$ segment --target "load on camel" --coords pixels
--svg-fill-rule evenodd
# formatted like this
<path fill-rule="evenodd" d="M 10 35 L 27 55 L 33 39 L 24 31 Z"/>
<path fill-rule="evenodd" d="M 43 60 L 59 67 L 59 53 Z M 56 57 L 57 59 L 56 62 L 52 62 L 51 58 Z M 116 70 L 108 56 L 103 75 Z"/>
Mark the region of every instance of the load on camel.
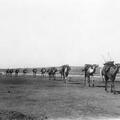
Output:
<path fill-rule="evenodd" d="M 65 83 L 67 83 L 69 72 L 70 74 L 71 68 L 67 63 L 66 65 L 62 65 L 61 68 L 60 72 L 61 76 L 61 77 Z"/>
<path fill-rule="evenodd" d="M 103 64 L 105 66 L 101 69 L 100 73 L 102 78 L 103 83 L 105 81 L 104 74 L 104 72 L 108 72 L 110 68 L 110 67 L 114 66 L 114 61 L 108 61 Z"/>
<path fill-rule="evenodd" d="M 108 61 L 104 63 L 105 68 L 104 66 L 103 68 L 106 72 L 109 71 L 110 67 L 114 66 L 114 61 Z"/>

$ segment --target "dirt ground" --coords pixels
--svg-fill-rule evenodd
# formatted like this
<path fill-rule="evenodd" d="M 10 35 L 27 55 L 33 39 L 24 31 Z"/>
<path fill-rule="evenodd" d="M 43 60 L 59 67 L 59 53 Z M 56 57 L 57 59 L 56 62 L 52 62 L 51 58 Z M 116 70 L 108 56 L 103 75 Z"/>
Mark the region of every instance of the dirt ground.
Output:
<path fill-rule="evenodd" d="M 109 92 L 107 94 L 104 90 L 104 82 L 103 82 L 97 78 L 96 79 L 95 83 L 95 87 L 84 87 L 83 84 L 83 77 L 71 77 L 69 82 L 67 85 L 59 78 L 56 79 L 58 80 L 48 80 L 48 78 L 43 78 L 39 77 L 33 78 L 32 76 L 28 76 L 24 77 L 23 76 L 15 77 L 11 77 L 1 76 L 0 81 L 0 120 L 26 120 L 28 119 L 18 118 L 14 119 L 6 116 L 11 113 L 15 112 L 23 114 L 27 116 L 32 116 L 30 120 L 42 120 L 46 119 L 51 120 L 82 120 L 103 119 L 119 119 L 120 117 L 120 93 L 119 95 L 120 87 L 120 81 L 116 82 L 116 86 L 117 94 L 113 94 Z"/>

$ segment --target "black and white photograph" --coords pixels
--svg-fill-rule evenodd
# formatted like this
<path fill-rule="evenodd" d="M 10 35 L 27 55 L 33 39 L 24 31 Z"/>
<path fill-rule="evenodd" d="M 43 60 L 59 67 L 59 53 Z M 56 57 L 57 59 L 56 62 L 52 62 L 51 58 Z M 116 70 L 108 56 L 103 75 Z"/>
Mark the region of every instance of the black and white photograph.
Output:
<path fill-rule="evenodd" d="M 118 0 L 0 0 L 0 120 L 119 120 L 120 118 L 120 1 Z"/>

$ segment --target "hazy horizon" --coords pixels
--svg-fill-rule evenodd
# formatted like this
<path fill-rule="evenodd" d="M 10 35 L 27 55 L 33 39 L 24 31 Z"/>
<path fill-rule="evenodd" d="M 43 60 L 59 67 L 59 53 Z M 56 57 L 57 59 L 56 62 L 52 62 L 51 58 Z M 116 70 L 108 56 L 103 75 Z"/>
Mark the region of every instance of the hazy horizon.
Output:
<path fill-rule="evenodd" d="M 120 63 L 120 49 L 119 44 L 120 34 L 119 36 L 120 30 L 120 18 L 119 14 L 120 10 L 120 1 L 106 0 L 62 0 L 58 1 L 54 0 L 8 0 L 0 0 L 0 34 L 1 32 L 0 39 L 0 68 L 19 67 L 35 67 L 60 66 L 64 64 L 68 64 L 72 66 L 82 66 L 87 63 L 93 64 L 95 63 L 101 65 L 106 61 L 110 59 Z"/>

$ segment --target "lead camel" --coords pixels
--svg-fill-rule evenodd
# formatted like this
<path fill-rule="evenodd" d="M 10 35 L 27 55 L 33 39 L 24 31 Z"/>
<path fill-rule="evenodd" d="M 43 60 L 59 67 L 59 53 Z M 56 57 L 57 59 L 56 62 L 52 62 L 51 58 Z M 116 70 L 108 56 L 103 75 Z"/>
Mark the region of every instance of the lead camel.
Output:
<path fill-rule="evenodd" d="M 111 84 L 111 93 L 115 93 L 115 84 L 114 84 L 117 73 L 119 72 L 120 64 L 110 64 L 106 63 L 108 64 L 104 64 L 103 71 L 103 75 L 105 79 L 105 90 L 107 93 L 107 88 L 108 80 L 110 80 Z"/>

